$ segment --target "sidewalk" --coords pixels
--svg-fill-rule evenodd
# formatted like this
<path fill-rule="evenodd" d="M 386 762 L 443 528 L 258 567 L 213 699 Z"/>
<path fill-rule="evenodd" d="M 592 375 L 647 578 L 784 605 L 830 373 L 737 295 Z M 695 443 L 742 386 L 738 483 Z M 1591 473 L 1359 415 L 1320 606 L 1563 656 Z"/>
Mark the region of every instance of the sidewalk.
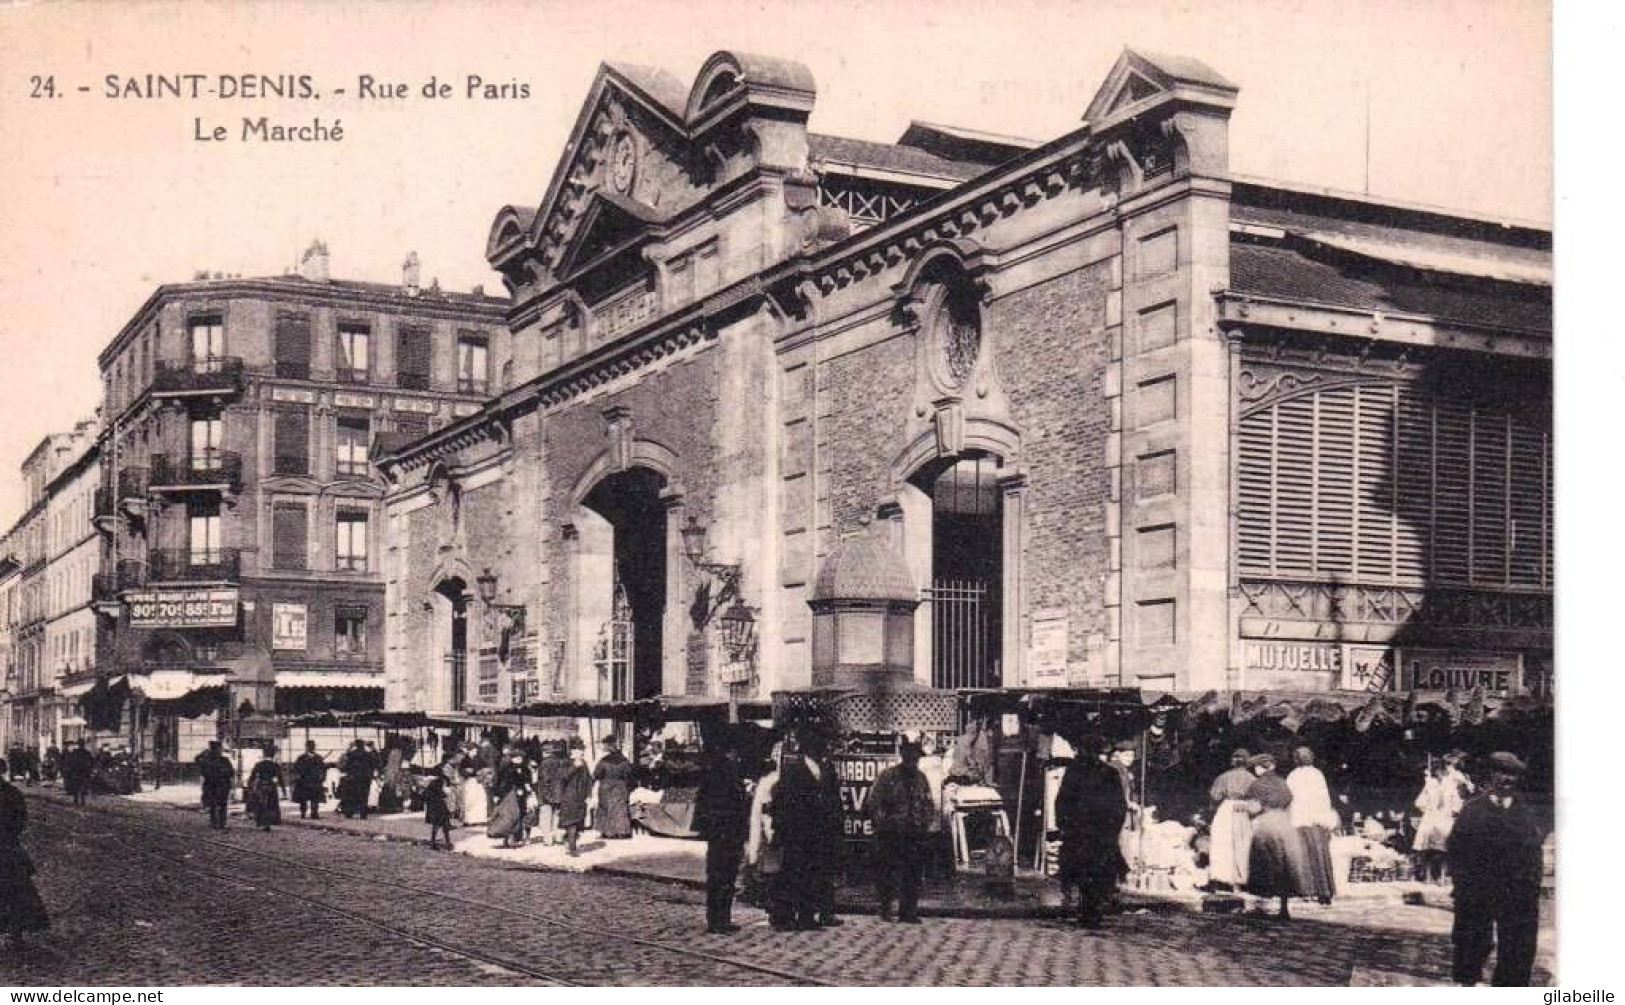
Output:
<path fill-rule="evenodd" d="M 502 861 L 513 867 L 583 873 L 592 871 L 704 889 L 704 842 L 667 838 L 639 834 L 629 840 L 605 841 L 589 830 L 582 835 L 579 857 L 571 858 L 562 847 L 533 843 L 522 848 L 504 849 L 479 826 L 454 830 L 454 852 L 472 857 Z M 1449 898 L 1437 888 L 1411 882 L 1346 884 L 1332 905 L 1294 902 L 1293 916 L 1333 923 L 1448 933 L 1451 919 Z M 1064 911 L 1061 889 L 1051 878 L 1027 875 L 1001 887 L 976 877 L 928 878 L 922 890 L 921 913 L 930 916 L 983 917 L 1059 917 Z M 347 819 L 328 806 L 319 820 L 300 820 L 295 804 L 283 803 L 283 825 L 427 846 L 429 830 L 419 813 L 372 815 L 365 819 Z M 1124 888 L 1119 897 L 1125 909 L 1136 911 L 1202 911 L 1207 898 L 1196 892 L 1151 892 Z M 872 885 L 861 880 L 843 884 L 838 893 L 838 909 L 850 913 L 872 913 L 878 908 Z M 125 799 L 197 809 L 197 787 L 181 785 L 145 791 Z M 241 804 L 232 804 L 233 821 L 241 819 Z"/>

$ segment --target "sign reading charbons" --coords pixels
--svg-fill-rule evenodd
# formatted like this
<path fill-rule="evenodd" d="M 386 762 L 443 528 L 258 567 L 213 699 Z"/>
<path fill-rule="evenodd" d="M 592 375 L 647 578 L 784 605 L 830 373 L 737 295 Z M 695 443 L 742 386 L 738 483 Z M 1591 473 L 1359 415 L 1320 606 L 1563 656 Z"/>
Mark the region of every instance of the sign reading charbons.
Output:
<path fill-rule="evenodd" d="M 131 628 L 164 628 L 231 627 L 237 624 L 239 592 L 236 588 L 221 589 L 137 592 L 125 594 Z"/>

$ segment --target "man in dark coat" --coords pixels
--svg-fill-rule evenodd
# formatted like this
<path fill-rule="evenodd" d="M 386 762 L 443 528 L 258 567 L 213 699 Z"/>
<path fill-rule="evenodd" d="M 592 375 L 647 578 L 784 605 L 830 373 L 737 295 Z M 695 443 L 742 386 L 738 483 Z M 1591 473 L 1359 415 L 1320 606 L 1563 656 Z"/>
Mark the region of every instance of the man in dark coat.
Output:
<path fill-rule="evenodd" d="M 76 807 L 84 805 L 95 768 L 94 757 L 87 748 L 84 740 L 80 740 L 77 745 L 63 756 L 61 762 L 61 773 L 65 791 L 70 795 Z"/>
<path fill-rule="evenodd" d="M 10 783 L 6 762 L 0 759 L 0 933 L 4 933 L 13 948 L 20 946 L 24 932 L 46 930 L 49 926 L 49 918 L 33 880 L 34 868 L 21 842 L 27 818 L 25 800 L 21 792 Z"/>
<path fill-rule="evenodd" d="M 896 921 L 918 925 L 918 897 L 922 871 L 928 848 L 927 838 L 938 816 L 928 780 L 918 767 L 924 750 L 914 741 L 904 741 L 900 747 L 901 763 L 886 768 L 877 778 L 868 797 L 869 814 L 874 826 L 876 875 L 882 920 L 893 920 L 892 907 L 897 906 Z"/>
<path fill-rule="evenodd" d="M 1120 774 L 1104 760 L 1108 745 L 1103 738 L 1091 736 L 1079 746 L 1079 755 L 1066 770 L 1056 800 L 1056 820 L 1061 837 L 1060 882 L 1078 890 L 1079 923 L 1085 927 L 1098 927 L 1106 905 L 1126 868 L 1120 849 L 1120 834 L 1128 809 Z"/>
<path fill-rule="evenodd" d="M 578 855 L 577 843 L 581 832 L 585 826 L 588 814 L 588 803 L 593 787 L 593 777 L 586 765 L 584 745 L 577 741 L 570 746 L 570 763 L 561 783 L 558 822 L 564 833 L 568 853 L 572 858 Z"/>
<path fill-rule="evenodd" d="M 824 736 L 813 732 L 805 738 L 805 749 L 808 762 L 816 766 L 819 785 L 819 798 L 814 824 L 816 828 L 815 846 L 816 852 L 812 860 L 813 871 L 807 878 L 809 894 L 815 904 L 817 921 L 820 927 L 837 927 L 843 924 L 836 914 L 837 889 L 844 847 L 841 787 L 839 778 L 829 754 L 829 744 Z"/>
<path fill-rule="evenodd" d="M 715 745 L 707 748 L 704 768 L 696 794 L 693 822 L 696 830 L 707 842 L 706 862 L 707 932 L 714 934 L 729 934 L 740 930 L 731 920 L 731 910 L 748 830 L 750 808 L 738 751 L 731 736 L 718 736 Z"/>
<path fill-rule="evenodd" d="M 1469 987 L 1479 982 L 1492 946 L 1496 948 L 1497 961 L 1491 982 L 1496 986 L 1529 986 L 1538 937 L 1540 888 L 1543 874 L 1543 834 L 1535 816 L 1517 788 L 1525 766 L 1515 755 L 1499 752 L 1491 755 L 1491 780 L 1485 792 L 1466 803 L 1447 840 L 1447 854 L 1454 883 L 1455 915 L 1452 934 L 1455 982 Z"/>
<path fill-rule="evenodd" d="M 235 765 L 223 754 L 220 740 L 209 741 L 209 747 L 196 758 L 202 781 L 202 802 L 208 809 L 211 828 L 224 830 L 226 826 L 228 804 L 231 790 L 236 780 Z"/>
<path fill-rule="evenodd" d="M 565 756 L 564 748 L 560 744 L 551 743 L 544 746 L 544 752 L 537 768 L 537 799 L 539 807 L 538 820 L 541 842 L 545 845 L 559 844 L 559 815 L 563 799 L 563 783 L 570 769 L 570 763 Z"/>
<path fill-rule="evenodd" d="M 372 783 L 378 764 L 364 741 L 356 739 L 341 759 L 340 810 L 347 817 L 358 815 L 363 819 L 367 819 Z"/>
<path fill-rule="evenodd" d="M 319 807 L 325 800 L 326 777 L 328 765 L 317 751 L 315 741 L 307 739 L 305 752 L 295 761 L 293 768 L 294 780 L 293 793 L 295 801 L 299 804 L 301 818 L 306 818 L 308 812 L 309 819 L 319 819 Z"/>
<path fill-rule="evenodd" d="M 784 740 L 781 764 L 771 798 L 773 842 L 781 851 L 781 866 L 774 882 L 771 924 L 778 930 L 818 928 L 818 878 L 823 867 L 822 860 L 828 854 L 822 781 L 823 769 L 804 755 L 799 738 L 792 736 Z"/>

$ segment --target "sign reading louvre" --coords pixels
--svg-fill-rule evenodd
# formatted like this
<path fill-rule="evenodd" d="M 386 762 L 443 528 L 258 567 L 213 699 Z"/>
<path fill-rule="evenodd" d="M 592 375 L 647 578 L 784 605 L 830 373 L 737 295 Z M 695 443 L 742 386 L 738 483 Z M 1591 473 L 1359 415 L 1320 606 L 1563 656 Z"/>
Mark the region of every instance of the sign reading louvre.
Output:
<path fill-rule="evenodd" d="M 160 591 L 148 591 L 127 594 L 131 628 L 172 628 L 229 627 L 236 626 L 239 594 L 236 588 L 220 589 Z"/>

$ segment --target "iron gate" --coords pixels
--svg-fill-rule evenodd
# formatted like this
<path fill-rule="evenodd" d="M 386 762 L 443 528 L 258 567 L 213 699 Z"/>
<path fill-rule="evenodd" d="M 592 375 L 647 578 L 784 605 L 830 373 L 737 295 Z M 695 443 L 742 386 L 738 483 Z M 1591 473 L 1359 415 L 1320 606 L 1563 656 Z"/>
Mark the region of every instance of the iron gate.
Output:
<path fill-rule="evenodd" d="M 598 675 L 600 700 L 627 701 L 632 699 L 632 681 L 634 626 L 631 607 L 623 587 L 617 579 L 615 584 L 612 617 L 601 626 L 594 650 L 594 662 Z"/>
<path fill-rule="evenodd" d="M 931 607 L 933 646 L 932 686 L 941 689 L 998 687 L 1000 682 L 993 629 L 997 613 L 993 591 L 985 581 L 942 579 L 924 592 Z"/>

